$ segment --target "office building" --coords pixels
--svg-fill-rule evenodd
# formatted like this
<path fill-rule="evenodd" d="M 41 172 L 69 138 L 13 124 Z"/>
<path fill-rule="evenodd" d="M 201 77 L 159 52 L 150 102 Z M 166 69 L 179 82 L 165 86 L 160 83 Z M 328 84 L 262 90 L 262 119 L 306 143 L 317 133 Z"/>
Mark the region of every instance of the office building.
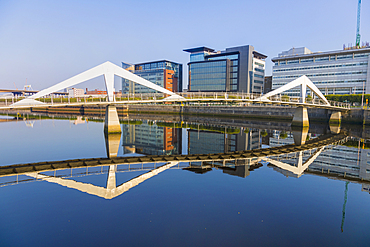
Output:
<path fill-rule="evenodd" d="M 162 61 L 158 61 L 136 64 L 130 64 L 122 62 L 122 68 L 123 68 L 145 79 L 170 91 L 175 92 L 182 92 L 183 83 L 182 82 L 182 64 L 177 63 L 165 60 L 160 60 Z M 157 91 L 135 83 L 126 79 L 122 79 L 122 94 L 133 93 L 137 94 L 144 93 L 156 93 Z"/>
<path fill-rule="evenodd" d="M 263 89 L 265 69 L 265 60 L 267 56 L 255 51 L 253 46 L 248 45 L 244 46 L 228 48 L 224 51 L 216 51 L 210 48 L 204 47 L 200 47 L 183 50 L 190 53 L 190 61 L 188 64 L 188 92 L 229 92 L 262 93 Z"/>
<path fill-rule="evenodd" d="M 264 92 L 263 90 L 264 94 L 265 94 L 271 91 L 272 91 L 272 76 L 265 76 L 264 81 Z"/>
<path fill-rule="evenodd" d="M 273 70 L 272 89 L 278 88 L 305 74 L 320 90 L 324 95 L 329 94 L 370 94 L 370 46 L 359 49 L 346 49 L 337 51 L 321 52 L 312 52 L 305 47 L 299 48 L 293 48 L 287 51 L 282 52 L 276 57 L 271 60 L 274 62 Z M 288 94 L 292 96 L 299 96 L 299 89 L 291 89 Z"/>

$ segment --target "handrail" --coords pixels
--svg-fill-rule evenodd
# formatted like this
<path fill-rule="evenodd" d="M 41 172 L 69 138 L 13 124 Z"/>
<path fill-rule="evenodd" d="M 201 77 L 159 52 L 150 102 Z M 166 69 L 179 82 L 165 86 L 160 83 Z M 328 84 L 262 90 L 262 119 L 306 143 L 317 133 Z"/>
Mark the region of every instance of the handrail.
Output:
<path fill-rule="evenodd" d="M 300 105 L 304 104 L 308 106 L 317 107 L 329 107 L 322 99 L 306 97 L 303 102 L 302 97 L 279 94 L 268 97 L 268 101 L 261 99 L 262 94 L 235 92 L 181 92 L 176 94 L 186 99 L 184 100 L 171 100 L 174 102 L 192 102 L 203 101 L 218 102 L 222 101 L 227 102 L 246 103 L 287 104 Z M 108 101 L 106 96 L 104 97 L 82 97 L 70 98 L 56 97 L 44 97 L 38 100 L 44 103 L 49 103 L 55 106 L 62 105 L 70 105 L 84 103 L 103 103 Z M 154 103 L 162 103 L 163 101 L 168 95 L 161 93 L 139 93 L 137 94 L 131 93 L 129 94 L 123 94 L 119 97 L 116 97 L 116 103 L 122 102 L 139 103 L 152 103 L 150 101 L 154 101 Z M 348 109 L 357 108 L 349 103 L 332 101 L 329 101 L 331 107 Z M 4 99 L 0 103 L 0 105 L 9 106 L 23 99 L 25 97 L 16 97 L 18 96 Z M 77 102 L 79 101 L 85 101 L 83 102 Z"/>

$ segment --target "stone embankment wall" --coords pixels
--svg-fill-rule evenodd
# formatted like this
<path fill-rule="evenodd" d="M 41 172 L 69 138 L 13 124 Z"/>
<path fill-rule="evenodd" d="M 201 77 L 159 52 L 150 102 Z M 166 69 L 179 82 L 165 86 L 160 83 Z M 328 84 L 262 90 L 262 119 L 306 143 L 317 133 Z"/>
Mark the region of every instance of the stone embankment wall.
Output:
<path fill-rule="evenodd" d="M 123 106 L 117 105 L 117 111 L 120 116 L 130 113 L 144 113 L 161 114 L 184 115 L 211 116 L 241 118 L 255 118 L 268 120 L 291 121 L 296 107 L 284 106 L 286 107 L 276 106 L 266 106 L 262 105 L 244 106 L 226 106 L 222 105 L 200 106 L 158 105 L 133 105 Z M 95 107 L 89 106 L 82 106 L 80 107 L 63 107 L 59 108 L 55 107 L 46 108 L 33 108 L 31 112 L 50 113 L 60 113 L 88 115 L 105 115 L 105 106 L 99 106 Z M 370 111 L 361 109 L 353 109 L 342 112 L 342 123 L 359 124 L 363 124 L 370 125 Z M 329 121 L 331 114 L 335 111 L 319 108 L 308 108 L 309 121 L 325 122 Z"/>
<path fill-rule="evenodd" d="M 154 105 L 130 105 L 128 108 L 128 112 L 133 113 L 146 113 L 169 114 L 197 115 L 210 116 L 238 117 L 243 118 L 273 119 L 291 121 L 295 111 L 295 107 L 257 106 L 172 106 L 160 105 L 162 106 Z M 319 108 L 308 108 L 308 113 L 310 121 L 315 121 L 324 122 L 329 121 L 332 112 L 333 111 Z M 360 119 L 361 113 L 355 115 L 360 118 L 354 118 L 354 122 L 362 123 L 362 119 Z M 346 119 L 351 119 L 352 115 L 345 113 Z"/>

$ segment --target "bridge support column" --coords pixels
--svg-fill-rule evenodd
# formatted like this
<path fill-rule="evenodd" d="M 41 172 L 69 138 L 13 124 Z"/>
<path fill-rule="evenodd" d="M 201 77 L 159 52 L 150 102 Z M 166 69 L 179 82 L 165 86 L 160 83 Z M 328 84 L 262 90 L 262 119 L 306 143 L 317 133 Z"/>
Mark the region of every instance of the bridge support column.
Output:
<path fill-rule="evenodd" d="M 117 111 L 116 107 L 112 105 L 108 105 L 106 108 L 105 121 L 104 129 L 105 133 L 109 134 L 116 133 L 120 133 L 122 132 L 121 129 Z"/>
<path fill-rule="evenodd" d="M 309 127 L 309 120 L 307 110 L 307 108 L 303 107 L 297 107 L 295 111 L 292 122 L 292 126 L 305 127 Z"/>

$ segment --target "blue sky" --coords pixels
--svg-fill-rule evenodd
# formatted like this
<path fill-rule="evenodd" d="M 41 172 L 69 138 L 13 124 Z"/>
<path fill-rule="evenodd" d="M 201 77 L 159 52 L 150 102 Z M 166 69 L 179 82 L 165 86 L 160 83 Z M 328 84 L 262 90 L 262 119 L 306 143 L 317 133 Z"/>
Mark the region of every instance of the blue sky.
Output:
<path fill-rule="evenodd" d="M 0 88 L 14 88 L 14 82 L 20 89 L 26 82 L 36 89 L 43 89 L 95 66 L 108 60 L 120 66 L 121 61 L 136 63 L 164 59 L 183 63 L 185 79 L 189 57 L 182 49 L 200 46 L 205 46 L 218 50 L 223 50 L 227 47 L 251 44 L 258 51 L 268 56 L 267 61 L 266 75 L 271 75 L 272 58 L 282 51 L 295 47 L 305 46 L 312 51 L 342 50 L 343 44 L 355 43 L 357 8 L 357 0 L 294 1 L 290 0 L 270 1 L 266 0 L 253 1 L 249 0 L 209 1 L 203 0 L 171 1 L 162 0 L 152 1 L 143 0 L 129 1 L 123 0 L 119 1 L 39 0 L 0 0 Z M 362 41 L 370 41 L 370 1 L 366 0 L 362 2 L 360 34 Z M 103 78 L 98 78 L 76 87 L 104 88 Z M 121 89 L 120 80 L 116 78 L 116 90 Z"/>

